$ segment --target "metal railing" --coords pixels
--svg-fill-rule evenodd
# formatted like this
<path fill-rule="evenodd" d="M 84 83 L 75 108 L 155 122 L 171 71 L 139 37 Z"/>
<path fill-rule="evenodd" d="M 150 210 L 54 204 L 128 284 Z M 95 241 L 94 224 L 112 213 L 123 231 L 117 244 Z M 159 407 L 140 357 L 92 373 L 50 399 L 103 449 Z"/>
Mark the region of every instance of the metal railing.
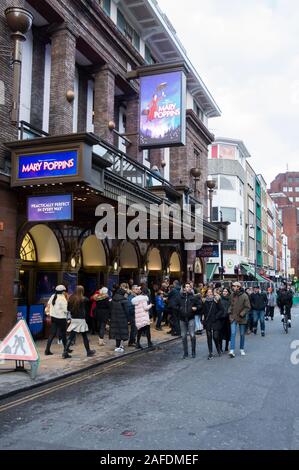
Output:
<path fill-rule="evenodd" d="M 27 122 L 23 120 L 19 122 L 19 139 L 22 140 L 26 140 L 49 136 L 49 134 L 42 130 L 35 127 L 34 126 Z"/>
<path fill-rule="evenodd" d="M 119 150 L 105 142 L 99 139 L 99 144 L 93 147 L 93 153 L 107 160 L 112 165 L 107 169 L 123 178 L 143 188 L 148 188 L 159 186 L 166 186 L 170 188 L 174 187 L 161 175 L 157 172 L 151 170 Z"/>

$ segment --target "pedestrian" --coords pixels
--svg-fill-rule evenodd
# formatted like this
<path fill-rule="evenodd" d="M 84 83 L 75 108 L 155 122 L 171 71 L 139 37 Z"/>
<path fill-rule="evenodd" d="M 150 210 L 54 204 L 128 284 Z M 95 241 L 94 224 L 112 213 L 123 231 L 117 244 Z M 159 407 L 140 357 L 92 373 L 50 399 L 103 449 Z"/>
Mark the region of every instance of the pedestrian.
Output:
<path fill-rule="evenodd" d="M 137 331 L 137 349 L 143 349 L 140 343 L 141 336 L 144 334 L 146 335 L 148 343 L 148 347 L 154 346 L 151 340 L 150 319 L 149 312 L 152 307 L 152 303 L 149 303 L 149 298 L 147 294 L 147 289 L 145 288 L 140 294 L 136 296 L 132 299 L 132 303 L 135 308 L 135 319 Z"/>
<path fill-rule="evenodd" d="M 253 331 L 253 313 L 251 307 L 247 315 L 247 322 L 245 334 L 250 335 Z M 253 292 L 253 289 L 250 287 L 245 289 L 245 291 L 250 301 L 250 296 Z"/>
<path fill-rule="evenodd" d="M 105 346 L 104 338 L 106 325 L 110 318 L 111 304 L 111 300 L 109 296 L 109 292 L 107 287 L 102 287 L 92 298 L 96 304 L 94 311 L 96 320 L 97 320 L 99 339 L 99 346 Z"/>
<path fill-rule="evenodd" d="M 222 353 L 223 351 L 223 341 L 225 341 L 225 352 L 228 352 L 229 345 L 231 334 L 231 325 L 228 312 L 229 310 L 231 291 L 227 288 L 223 288 L 221 296 L 221 303 L 223 310 L 222 320 L 222 324 L 220 332 L 220 349 Z"/>
<path fill-rule="evenodd" d="M 129 339 L 128 346 L 131 347 L 135 347 L 136 345 L 136 341 L 137 331 L 135 317 L 135 307 L 132 302 L 133 299 L 140 294 L 140 287 L 137 285 L 133 285 L 131 289 L 131 291 L 128 296 L 128 308 L 129 314 L 128 318 L 129 334 Z"/>
<path fill-rule="evenodd" d="M 230 349 L 229 356 L 234 359 L 235 355 L 235 342 L 237 331 L 237 327 L 239 324 L 240 338 L 240 352 L 242 356 L 245 356 L 245 335 L 247 320 L 247 315 L 250 309 L 250 301 L 248 295 L 244 291 L 241 286 L 240 282 L 233 282 L 232 287 L 233 293 L 231 294 L 229 310 L 228 310 L 230 318 L 231 326 L 231 332 Z"/>
<path fill-rule="evenodd" d="M 157 320 L 156 325 L 156 330 L 157 330 L 161 331 L 162 329 L 161 324 L 164 313 L 165 305 L 164 298 L 164 294 L 162 290 L 161 290 L 157 293 L 155 301 L 156 305 Z"/>
<path fill-rule="evenodd" d="M 223 309 L 220 296 L 214 294 L 213 288 L 208 288 L 205 298 L 203 302 L 203 324 L 206 331 L 208 348 L 209 352 L 208 359 L 211 359 L 213 356 L 213 339 L 215 344 L 218 355 L 221 356 L 220 335 L 221 330 L 223 322 L 222 320 L 223 314 Z"/>
<path fill-rule="evenodd" d="M 51 324 L 50 335 L 48 339 L 45 351 L 45 355 L 54 355 L 50 350 L 52 342 L 55 337 L 60 335 L 65 351 L 66 343 L 67 317 L 68 308 L 68 304 L 66 296 L 66 287 L 63 285 L 58 285 L 55 289 L 55 293 L 51 296 L 46 307 L 45 313 L 51 316 Z M 67 357 L 71 357 L 69 354 Z"/>
<path fill-rule="evenodd" d="M 257 334 L 258 321 L 259 323 L 260 321 L 261 335 L 263 338 L 265 335 L 265 310 L 267 306 L 268 301 L 267 296 L 263 291 L 262 293 L 260 287 L 258 284 L 254 287 L 253 292 L 250 296 L 250 301 L 251 307 L 253 314 L 253 334 Z"/>
<path fill-rule="evenodd" d="M 172 286 L 170 286 L 170 290 L 167 297 L 168 301 L 168 308 L 170 317 L 169 322 L 170 320 L 171 329 L 169 333 L 173 336 L 181 336 L 180 323 L 178 308 L 178 301 L 180 298 L 181 291 L 181 287 L 179 281 L 175 280 Z"/>
<path fill-rule="evenodd" d="M 291 309 L 293 305 L 293 292 L 291 288 L 291 287 L 286 284 L 285 284 L 280 293 L 279 301 L 281 309 L 282 319 L 283 321 L 283 315 L 287 315 L 289 327 L 291 327 Z"/>
<path fill-rule="evenodd" d="M 127 290 L 124 284 L 121 284 L 119 288 L 115 292 L 112 298 L 111 311 L 111 322 L 110 335 L 111 339 L 115 339 L 116 343 L 115 352 L 123 353 L 124 351 L 123 341 L 127 341 L 129 336 L 128 327 L 128 319 L 129 315 L 127 295 Z"/>
<path fill-rule="evenodd" d="M 196 358 L 196 347 L 195 324 L 195 315 L 201 305 L 201 302 L 199 298 L 194 296 L 190 283 L 185 283 L 183 292 L 178 296 L 176 302 L 177 302 L 176 307 L 179 314 L 181 335 L 182 335 L 183 349 L 183 359 L 188 358 L 188 350 L 187 333 L 189 332 L 190 337 L 191 341 L 191 348 L 192 358 Z"/>
<path fill-rule="evenodd" d="M 269 287 L 268 290 L 267 295 L 267 299 L 266 316 L 265 318 L 267 321 L 269 316 L 272 321 L 273 321 L 276 302 L 275 294 L 272 287 Z"/>
<path fill-rule="evenodd" d="M 68 340 L 63 353 L 63 358 L 67 358 L 70 356 L 68 354 L 69 348 L 73 340 L 76 336 L 76 334 L 82 334 L 84 344 L 86 351 L 87 357 L 93 356 L 96 352 L 95 350 L 91 350 L 87 334 L 88 330 L 88 326 L 86 321 L 89 311 L 89 299 L 84 296 L 84 287 L 79 285 L 78 285 L 75 290 L 74 294 L 69 298 L 68 309 L 71 315 L 71 322 L 68 328 L 68 332 L 70 333 Z"/>

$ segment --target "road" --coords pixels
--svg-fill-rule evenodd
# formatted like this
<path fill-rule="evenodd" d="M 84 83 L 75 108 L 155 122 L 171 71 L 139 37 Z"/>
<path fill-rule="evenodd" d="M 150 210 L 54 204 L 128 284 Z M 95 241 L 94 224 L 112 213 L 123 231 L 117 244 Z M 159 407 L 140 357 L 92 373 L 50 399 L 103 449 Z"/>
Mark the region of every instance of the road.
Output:
<path fill-rule="evenodd" d="M 180 340 L 149 352 L 145 352 L 128 359 L 120 357 L 116 363 L 102 366 L 90 372 L 30 392 L 0 403 L 0 449 L 91 449 L 95 450 L 136 449 L 156 450 L 179 449 L 187 450 L 222 449 L 299 449 L 299 410 L 298 389 L 299 366 L 291 363 L 291 353 L 299 360 L 299 356 L 292 351 L 291 344 L 294 340 L 299 340 L 299 308 L 293 316 L 293 325 L 288 335 L 284 334 L 278 313 L 273 322 L 267 322 L 266 336 L 262 339 L 261 334 L 246 336 L 246 356 L 231 359 L 226 355 L 208 361 L 205 337 L 199 340 L 197 359 L 181 360 L 182 349 Z"/>

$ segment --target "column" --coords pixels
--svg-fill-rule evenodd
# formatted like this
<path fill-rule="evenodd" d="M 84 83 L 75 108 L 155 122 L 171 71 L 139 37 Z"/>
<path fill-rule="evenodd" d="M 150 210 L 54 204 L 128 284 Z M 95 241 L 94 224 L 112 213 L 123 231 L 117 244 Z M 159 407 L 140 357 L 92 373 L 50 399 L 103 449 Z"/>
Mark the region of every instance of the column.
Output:
<path fill-rule="evenodd" d="M 44 89 L 45 60 L 45 47 L 46 45 L 44 40 L 37 30 L 33 28 L 33 50 L 32 73 L 32 83 L 31 106 L 31 110 L 30 123 L 38 129 L 42 130 L 43 124 Z"/>
<path fill-rule="evenodd" d="M 131 134 L 131 133 L 136 135 L 128 136 L 128 139 L 133 143 L 127 147 L 127 152 L 129 156 L 135 159 L 141 163 L 143 163 L 142 151 L 139 150 L 139 123 L 138 119 L 139 115 L 139 100 L 138 96 L 134 96 L 126 100 L 127 105 L 126 116 L 126 133 Z"/>
<path fill-rule="evenodd" d="M 65 26 L 58 29 L 52 34 L 51 63 L 51 75 L 50 100 L 49 133 L 53 135 L 69 134 L 73 132 L 73 102 L 67 100 L 67 93 L 69 90 L 74 91 L 75 75 L 75 65 L 76 39 L 72 32 Z"/>
<path fill-rule="evenodd" d="M 108 129 L 108 125 L 109 121 L 115 121 L 115 76 L 112 70 L 106 65 L 95 74 L 94 103 L 94 130 L 95 134 L 112 144 L 114 143 L 114 133 Z"/>

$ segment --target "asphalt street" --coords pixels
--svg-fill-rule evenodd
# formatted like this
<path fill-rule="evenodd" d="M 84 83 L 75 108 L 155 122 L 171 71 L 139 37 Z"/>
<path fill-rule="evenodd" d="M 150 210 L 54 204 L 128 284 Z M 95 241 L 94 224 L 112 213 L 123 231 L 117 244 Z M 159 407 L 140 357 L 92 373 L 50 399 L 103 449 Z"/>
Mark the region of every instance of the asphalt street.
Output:
<path fill-rule="evenodd" d="M 231 359 L 225 354 L 208 362 L 206 340 L 201 337 L 197 344 L 197 358 L 182 360 L 182 346 L 180 340 L 127 359 L 120 356 L 118 361 L 72 378 L 0 402 L 0 449 L 91 449 L 95 450 L 136 449 L 156 450 L 249 449 L 299 449 L 299 308 L 294 311 L 292 328 L 287 336 L 284 332 L 277 312 L 273 322 L 266 322 L 266 335 L 263 339 L 260 334 L 246 336 L 246 357 L 240 357 L 238 349 L 236 358 Z M 292 348 L 297 347 L 298 353 Z"/>

